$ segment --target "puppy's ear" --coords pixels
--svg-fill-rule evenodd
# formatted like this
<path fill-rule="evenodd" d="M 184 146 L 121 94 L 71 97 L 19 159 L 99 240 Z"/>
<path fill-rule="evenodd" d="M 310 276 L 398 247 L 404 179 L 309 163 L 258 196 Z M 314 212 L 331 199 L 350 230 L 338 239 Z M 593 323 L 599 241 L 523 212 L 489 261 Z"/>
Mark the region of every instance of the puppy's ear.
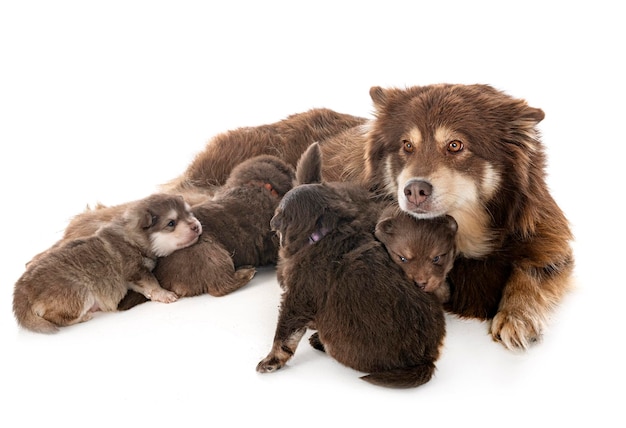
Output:
<path fill-rule="evenodd" d="M 156 222 L 157 220 L 157 216 L 148 210 L 146 210 L 145 212 L 144 210 L 142 217 L 140 217 L 139 224 L 142 229 L 148 229 L 153 226 Z"/>
<path fill-rule="evenodd" d="M 309 146 L 299 159 L 296 170 L 296 180 L 297 184 L 322 183 L 322 157 L 321 150 L 318 143 L 316 142 Z"/>
<path fill-rule="evenodd" d="M 387 217 L 378 222 L 375 228 L 375 235 L 379 240 L 383 241 L 389 237 L 393 236 L 395 230 L 394 225 L 394 217 Z"/>
<path fill-rule="evenodd" d="M 451 234 L 456 234 L 456 233 L 458 229 L 458 224 L 455 219 L 451 216 L 449 215 L 445 215 L 446 221 L 447 219 L 447 223 L 449 230 L 453 233 Z"/>
<path fill-rule="evenodd" d="M 274 215 L 271 219 L 270 222 L 270 226 L 271 230 L 275 231 L 279 231 L 281 229 L 282 223 L 282 217 L 280 212 L 276 211 Z"/>

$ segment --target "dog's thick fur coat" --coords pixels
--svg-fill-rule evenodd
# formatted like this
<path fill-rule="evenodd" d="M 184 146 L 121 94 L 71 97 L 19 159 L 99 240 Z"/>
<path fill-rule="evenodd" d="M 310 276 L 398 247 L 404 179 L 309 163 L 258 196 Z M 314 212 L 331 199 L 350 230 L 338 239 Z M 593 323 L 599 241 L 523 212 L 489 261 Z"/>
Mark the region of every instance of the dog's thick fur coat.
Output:
<path fill-rule="evenodd" d="M 371 120 L 320 110 L 312 110 L 263 127 L 233 130 L 211 140 L 181 177 L 171 182 L 167 189 L 194 192 L 209 191 L 213 184 L 222 182 L 228 171 L 244 159 L 260 152 L 273 152 L 294 166 L 297 158 L 311 142 L 319 141 L 324 157 L 323 178 L 328 181 L 342 180 L 360 184 L 381 197 L 397 201 L 401 208 L 418 218 L 428 218 L 449 214 L 458 222 L 457 247 L 460 254 L 449 276 L 451 296 L 446 308 L 461 316 L 492 320 L 490 329 L 493 338 L 509 348 L 525 348 L 540 337 L 548 316 L 569 289 L 574 260 L 570 242 L 573 238 L 566 218 L 550 194 L 545 181 L 545 154 L 536 125 L 544 118 L 544 112 L 487 85 L 439 84 L 402 89 L 373 87 L 370 92 L 375 108 L 375 118 Z"/>
<path fill-rule="evenodd" d="M 257 371 L 272 372 L 284 366 L 294 353 L 300 340 L 309 327 L 318 331 L 311 338 L 311 344 L 345 365 L 368 374 L 363 379 L 374 384 L 392 387 L 415 387 L 431 380 L 445 334 L 445 320 L 442 306 L 434 295 L 419 289 L 390 258 L 384 247 L 374 236 L 374 230 L 381 206 L 372 200 L 368 191 L 355 184 L 321 183 L 321 170 L 311 169 L 321 154 L 315 143 L 303 156 L 302 163 L 297 167 L 298 185 L 283 198 L 271 223 L 279 236 L 281 244 L 278 266 L 278 278 L 284 291 L 272 349 L 267 357 L 258 364 Z"/>
<path fill-rule="evenodd" d="M 89 320 L 95 311 L 114 311 L 129 289 L 133 290 L 152 300 L 170 303 L 178 299 L 175 294 L 162 288 L 152 273 L 157 258 L 170 254 L 196 242 L 202 230 L 201 225 L 191 212 L 181 196 L 157 194 L 128 204 L 120 215 L 105 222 L 91 236 L 63 241 L 37 256 L 28 264 L 25 272 L 14 285 L 13 311 L 19 324 L 33 331 L 45 333 L 57 332 L 58 328 Z"/>

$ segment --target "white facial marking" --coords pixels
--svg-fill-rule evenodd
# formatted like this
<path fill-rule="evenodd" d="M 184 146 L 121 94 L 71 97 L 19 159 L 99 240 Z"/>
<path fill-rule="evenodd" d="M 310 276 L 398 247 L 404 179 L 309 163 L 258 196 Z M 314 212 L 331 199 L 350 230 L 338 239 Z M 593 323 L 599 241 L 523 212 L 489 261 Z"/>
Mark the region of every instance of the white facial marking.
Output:
<path fill-rule="evenodd" d="M 484 170 L 482 181 L 482 189 L 483 199 L 486 201 L 490 200 L 494 195 L 500 185 L 501 177 L 499 173 L 495 169 L 492 165 L 486 163 Z"/>
<path fill-rule="evenodd" d="M 184 248 L 191 245 L 197 241 L 202 229 L 200 222 L 195 217 L 190 216 L 179 221 L 177 212 L 173 209 L 166 218 L 170 220 L 175 220 L 177 223 L 176 227 L 172 230 L 168 228 L 153 233 L 150 237 L 153 251 L 157 257 L 163 257 L 168 255 L 179 249 Z"/>
<path fill-rule="evenodd" d="M 415 177 L 405 170 L 398 176 L 398 189 L 397 194 L 400 208 L 418 218 L 424 219 L 431 218 L 446 214 L 453 216 L 458 223 L 457 244 L 459 251 L 468 256 L 478 257 L 491 252 L 491 237 L 488 232 L 489 218 L 481 200 L 481 193 L 477 183 L 473 178 L 455 170 L 447 168 L 441 168 L 428 177 Z M 430 183 L 434 189 L 428 200 L 418 208 L 411 206 L 404 194 L 404 189 L 409 180 L 421 179 Z M 492 179 L 496 180 L 498 175 L 493 172 Z"/>

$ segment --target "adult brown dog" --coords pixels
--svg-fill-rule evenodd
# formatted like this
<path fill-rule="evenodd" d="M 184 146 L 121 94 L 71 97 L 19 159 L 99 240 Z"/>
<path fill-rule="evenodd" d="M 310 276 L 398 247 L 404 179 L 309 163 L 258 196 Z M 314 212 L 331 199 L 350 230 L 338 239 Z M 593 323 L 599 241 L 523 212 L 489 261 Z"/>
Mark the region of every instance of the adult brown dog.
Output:
<path fill-rule="evenodd" d="M 178 299 L 175 294 L 162 288 L 152 273 L 158 257 L 166 256 L 196 242 L 202 231 L 201 225 L 191 212 L 181 196 L 157 194 L 127 205 L 121 214 L 106 222 L 92 236 L 62 242 L 37 256 L 28 264 L 25 272 L 15 284 L 13 304 L 14 313 L 19 324 L 26 328 L 37 332 L 48 333 L 57 332 L 59 327 L 89 320 L 95 311 L 114 311 L 129 289 L 134 290 L 149 299 L 169 303 Z"/>
<path fill-rule="evenodd" d="M 492 320 L 490 330 L 493 338 L 508 348 L 525 348 L 540 337 L 547 318 L 569 289 L 574 260 L 570 242 L 573 238 L 567 220 L 549 192 L 545 180 L 545 153 L 536 125 L 544 118 L 544 112 L 487 85 L 439 84 L 402 89 L 373 87 L 370 92 L 376 110 L 374 120 L 369 120 L 318 110 L 291 116 L 276 124 L 230 131 L 209 142 L 203 152 L 199 153 L 183 175 L 170 183 L 169 190 L 201 191 L 210 185 L 223 182 L 226 173 L 245 158 L 264 152 L 276 154 L 295 166 L 298 157 L 312 141 L 320 141 L 324 159 L 324 179 L 328 181 L 342 180 L 360 183 L 378 195 L 396 200 L 404 210 L 421 219 L 449 214 L 458 222 L 457 244 L 460 255 L 449 277 L 451 294 L 447 309 L 461 316 Z"/>
<path fill-rule="evenodd" d="M 321 183 L 321 170 L 310 169 L 309 158 L 321 156 L 315 143 L 303 156 L 302 164 L 297 167 L 298 185 L 285 195 L 270 223 L 280 237 L 280 256 L 277 269 L 279 281 L 284 291 L 272 349 L 256 368 L 264 374 L 282 368 L 295 352 L 299 342 L 308 328 L 317 330 L 310 343 L 348 367 L 369 373 L 361 378 L 373 384 L 391 387 L 416 387 L 429 381 L 432 377 L 445 335 L 445 321 L 443 308 L 435 296 L 417 287 L 391 259 L 382 244 L 376 240 L 373 233 L 382 204 L 372 201 L 368 190 L 352 183 Z"/>

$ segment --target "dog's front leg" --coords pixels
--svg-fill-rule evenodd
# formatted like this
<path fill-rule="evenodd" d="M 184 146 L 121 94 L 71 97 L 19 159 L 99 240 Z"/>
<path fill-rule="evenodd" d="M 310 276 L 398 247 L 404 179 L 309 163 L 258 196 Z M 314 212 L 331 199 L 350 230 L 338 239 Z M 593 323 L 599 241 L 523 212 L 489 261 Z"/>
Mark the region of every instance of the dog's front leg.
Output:
<path fill-rule="evenodd" d="M 563 262 L 540 269 L 529 267 L 528 265 L 514 268 L 503 294 L 498 312 L 492 320 L 491 333 L 494 339 L 510 349 L 526 349 L 530 343 L 540 339 L 544 325 L 549 315 L 570 288 L 569 279 L 573 264 L 569 257 Z"/>
<path fill-rule="evenodd" d="M 148 272 L 138 278 L 131 281 L 128 284 L 128 288 L 143 295 L 150 300 L 166 303 L 170 303 L 178 300 L 178 296 L 173 292 L 163 289 L 152 273 Z"/>
<path fill-rule="evenodd" d="M 268 373 L 273 372 L 283 367 L 289 359 L 293 356 L 300 341 L 307 329 L 307 323 L 304 317 L 289 310 L 285 311 L 285 305 L 283 304 L 279 318 L 272 348 L 269 354 L 257 365 L 256 370 L 261 373 Z"/>

